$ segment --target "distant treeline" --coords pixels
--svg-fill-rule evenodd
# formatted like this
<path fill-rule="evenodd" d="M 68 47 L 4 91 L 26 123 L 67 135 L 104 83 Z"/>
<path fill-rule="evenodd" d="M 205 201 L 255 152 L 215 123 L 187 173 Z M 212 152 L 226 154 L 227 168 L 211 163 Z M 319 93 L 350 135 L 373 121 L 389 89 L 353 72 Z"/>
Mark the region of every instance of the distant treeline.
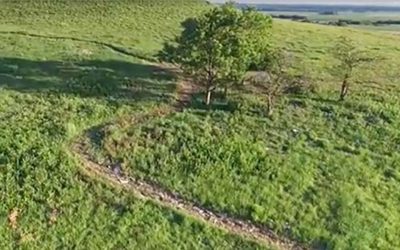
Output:
<path fill-rule="evenodd" d="M 392 25 L 400 25 L 400 20 L 386 20 L 372 21 L 366 20 L 360 21 L 345 19 L 340 19 L 336 21 L 331 21 L 321 24 L 325 24 L 338 26 L 357 25 L 371 25 L 375 26 Z M 318 23 L 320 22 L 316 22 L 314 23 Z"/>
<path fill-rule="evenodd" d="M 289 12 L 316 12 L 322 14 L 326 13 L 326 15 L 329 15 L 345 11 L 349 11 L 361 13 L 364 12 L 377 12 L 375 11 L 383 12 L 387 12 L 400 11 L 400 6 L 370 6 L 348 5 L 304 5 L 298 4 L 294 5 L 276 4 L 238 4 L 237 6 L 240 8 L 244 8 L 249 6 L 255 8 L 260 11 Z"/>
<path fill-rule="evenodd" d="M 298 15 L 289 15 L 282 14 L 278 15 L 271 15 L 273 18 L 286 19 L 297 21 L 309 21 L 307 17 L 306 16 Z"/>

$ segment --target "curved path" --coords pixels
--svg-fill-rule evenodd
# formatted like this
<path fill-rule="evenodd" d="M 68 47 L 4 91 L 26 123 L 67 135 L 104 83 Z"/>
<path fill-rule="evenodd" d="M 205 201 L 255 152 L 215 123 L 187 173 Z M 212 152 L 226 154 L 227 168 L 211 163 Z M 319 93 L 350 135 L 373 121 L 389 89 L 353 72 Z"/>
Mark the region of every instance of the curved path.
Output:
<path fill-rule="evenodd" d="M 287 239 L 278 237 L 274 232 L 269 229 L 262 227 L 240 219 L 230 217 L 226 215 L 213 212 L 194 203 L 185 200 L 177 194 L 165 190 L 154 183 L 149 183 L 116 173 L 110 169 L 97 163 L 92 160 L 90 155 L 85 152 L 83 144 L 75 143 L 73 146 L 73 151 L 80 160 L 83 172 L 90 177 L 97 177 L 103 179 L 108 184 L 127 190 L 132 193 L 137 197 L 155 202 L 161 205 L 172 209 L 216 227 L 237 235 L 250 239 L 275 249 L 307 249 L 307 248 Z"/>
<path fill-rule="evenodd" d="M 276 249 L 307 249 L 309 248 L 294 241 L 276 235 L 271 229 L 240 219 L 214 212 L 197 204 L 186 200 L 177 194 L 165 190 L 155 183 L 150 183 L 138 180 L 132 177 L 126 176 L 119 171 L 114 171 L 111 169 L 96 162 L 86 150 L 86 146 L 83 142 L 77 141 L 72 145 L 72 151 L 81 163 L 81 169 L 83 173 L 91 177 L 97 177 L 109 184 L 132 192 L 135 196 L 155 202 L 161 205 L 172 209 L 234 234 L 242 236 Z M 49 39 L 58 40 L 68 40 L 92 43 L 108 48 L 123 55 L 145 60 L 151 64 L 157 66 L 162 69 L 166 69 L 166 65 L 154 63 L 154 61 L 116 45 L 98 41 L 71 37 L 55 36 L 35 34 L 21 31 L 0 31 L 0 34 L 9 34 Z M 191 96 L 196 90 L 195 86 L 191 82 L 180 79 L 178 86 L 176 102 L 174 108 L 171 112 L 180 112 L 190 102 Z M 117 166 L 119 170 L 121 166 Z"/>

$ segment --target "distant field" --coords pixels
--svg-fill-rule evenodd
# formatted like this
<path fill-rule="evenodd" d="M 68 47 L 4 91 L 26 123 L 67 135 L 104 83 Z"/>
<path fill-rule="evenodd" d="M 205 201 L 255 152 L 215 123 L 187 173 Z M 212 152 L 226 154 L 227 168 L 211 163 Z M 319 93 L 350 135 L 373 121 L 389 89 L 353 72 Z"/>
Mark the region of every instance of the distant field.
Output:
<path fill-rule="evenodd" d="M 295 15 L 307 17 L 308 20 L 324 24 L 327 23 L 342 20 L 347 20 L 365 22 L 388 21 L 400 21 L 400 11 L 392 12 L 383 11 L 369 12 L 357 12 L 347 11 L 337 12 L 337 14 L 329 15 L 324 15 L 317 12 L 301 11 L 297 12 L 293 11 L 267 11 L 263 13 L 274 15 L 276 16 L 281 15 L 291 16 Z M 356 28 L 369 29 L 371 30 L 396 31 L 400 30 L 400 25 L 353 25 L 352 27 Z"/>
<path fill-rule="evenodd" d="M 364 25 L 350 25 L 350 27 L 357 29 L 361 29 L 373 31 L 378 31 L 387 32 L 395 34 L 400 32 L 400 25 L 384 25 L 380 26 Z"/>
<path fill-rule="evenodd" d="M 346 12 L 338 12 L 337 14 L 333 15 L 324 15 L 316 13 L 313 13 L 309 15 L 309 16 L 311 20 L 320 21 L 328 21 L 333 20 L 346 19 L 358 21 L 369 21 L 390 20 L 400 20 L 400 12 L 369 12 L 359 13 L 348 11 Z"/>

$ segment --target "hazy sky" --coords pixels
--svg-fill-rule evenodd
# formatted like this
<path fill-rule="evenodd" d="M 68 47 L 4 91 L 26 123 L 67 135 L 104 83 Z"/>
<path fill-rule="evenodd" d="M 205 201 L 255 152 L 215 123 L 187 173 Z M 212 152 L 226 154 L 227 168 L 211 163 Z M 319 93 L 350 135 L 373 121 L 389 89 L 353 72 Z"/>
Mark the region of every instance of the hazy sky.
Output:
<path fill-rule="evenodd" d="M 247 3 L 264 3 L 285 4 L 344 4 L 365 5 L 395 5 L 400 6 L 400 0 L 362 0 L 329 0 L 237 0 L 234 2 Z M 224 2 L 224 0 L 211 0 L 211 2 Z"/>

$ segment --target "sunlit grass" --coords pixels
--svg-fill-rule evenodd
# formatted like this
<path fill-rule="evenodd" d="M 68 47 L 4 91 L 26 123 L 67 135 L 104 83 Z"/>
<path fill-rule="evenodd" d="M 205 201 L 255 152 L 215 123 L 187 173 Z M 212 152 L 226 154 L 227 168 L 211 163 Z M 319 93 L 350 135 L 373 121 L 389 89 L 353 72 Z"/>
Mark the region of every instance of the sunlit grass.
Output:
<path fill-rule="evenodd" d="M 183 113 L 149 119 L 140 124 L 120 123 L 125 126 L 108 126 L 97 156 L 109 156 L 124 163 L 124 169 L 131 175 L 156 182 L 208 207 L 270 226 L 282 235 L 287 235 L 300 241 L 336 249 L 393 249 L 400 246 L 397 234 L 400 230 L 399 198 L 399 81 L 400 37 L 350 29 L 277 21 L 274 25 L 274 41 L 277 46 L 284 47 L 300 59 L 298 66 L 310 72 L 319 92 L 302 95 L 289 95 L 281 100 L 272 119 L 265 117 L 265 106 L 259 94 L 231 92 L 228 104 L 215 105 L 211 111 L 205 111 L 197 103 Z M 69 149 L 71 141 L 88 129 L 151 111 L 161 105 L 169 106 L 173 102 L 177 80 L 170 74 L 154 74 L 161 70 L 136 58 L 117 53 L 106 47 L 83 41 L 58 40 L 1 33 L 0 38 L 0 149 L 0 217 L 4 226 L 0 228 L 0 248 L 5 249 L 81 248 L 140 249 L 254 249 L 258 246 L 214 229 L 149 202 L 144 202 L 83 175 Z M 101 6 L 91 1 L 12 1 L 0 0 L 0 31 L 21 31 L 38 34 L 72 37 L 116 44 L 130 50 L 152 55 L 179 30 L 179 23 L 206 7 L 194 1 L 150 1 L 128 0 L 110 1 Z M 339 85 L 329 72 L 332 62 L 330 50 L 339 35 L 350 36 L 381 59 L 375 65 L 358 72 L 358 81 L 351 86 L 349 98 L 344 103 L 337 102 Z M 12 230 L 7 218 L 14 209 L 18 209 L 17 228 Z M 52 223 L 53 214 L 58 218 Z"/>
<path fill-rule="evenodd" d="M 159 183 L 166 188 L 211 208 L 267 225 L 280 233 L 315 246 L 337 249 L 357 248 L 385 249 L 400 245 L 395 236 L 400 226 L 398 209 L 399 203 L 399 148 L 399 80 L 397 70 L 400 56 L 398 38 L 360 31 L 288 22 L 277 22 L 274 27 L 276 44 L 287 49 L 302 61 L 298 67 L 307 70 L 312 76 L 318 92 L 301 95 L 288 95 L 280 101 L 277 110 L 272 118 L 266 117 L 266 105 L 260 94 L 245 94 L 241 91 L 232 91 L 227 105 L 215 105 L 211 111 L 205 111 L 196 105 L 181 114 L 175 114 L 162 118 L 154 117 L 138 124 L 106 127 L 103 131 L 102 152 L 98 157 L 110 156 L 115 160 L 124 162 L 125 170 L 134 176 Z M 331 53 L 335 41 L 341 34 L 354 38 L 361 46 L 379 59 L 371 66 L 363 68 L 356 73 L 357 79 L 351 86 L 351 94 L 345 102 L 338 102 L 340 83 L 329 73 L 334 62 Z"/>
<path fill-rule="evenodd" d="M 122 55 L 105 47 L 88 43 L 61 39 L 57 40 L 9 34 L 0 34 L 0 154 L 0 222 L 0 249 L 7 249 L 178 249 L 253 249 L 262 247 L 213 228 L 180 214 L 152 203 L 139 200 L 124 192 L 84 175 L 70 150 L 70 144 L 87 129 L 125 116 L 151 109 L 157 105 L 170 103 L 174 95 L 176 80 L 172 76 L 155 74 L 159 69 L 134 58 Z M 167 36 L 179 28 L 178 24 L 184 17 L 192 15 L 190 8 L 203 8 L 193 2 L 184 6 L 172 5 L 174 1 L 164 1 L 163 6 L 156 6 L 148 1 L 109 1 L 110 6 L 96 5 L 92 2 L 53 1 L 46 7 L 43 1 L 0 1 L 1 31 L 26 31 L 30 33 L 72 37 L 124 44 L 140 49 L 144 52 L 152 51 L 154 47 L 161 46 L 162 32 Z M 169 22 L 161 22 L 174 11 Z M 157 12 L 142 9 L 156 7 Z"/>

